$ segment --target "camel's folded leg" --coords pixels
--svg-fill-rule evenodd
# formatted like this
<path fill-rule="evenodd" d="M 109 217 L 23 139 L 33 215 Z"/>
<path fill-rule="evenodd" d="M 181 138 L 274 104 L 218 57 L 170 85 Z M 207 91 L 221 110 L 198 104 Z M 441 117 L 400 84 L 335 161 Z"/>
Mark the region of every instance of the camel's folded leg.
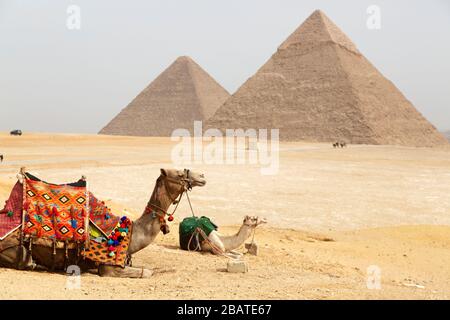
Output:
<path fill-rule="evenodd" d="M 6 249 L 5 249 L 0 252 L 0 266 L 8 268 L 16 268 L 22 270 L 32 270 L 37 266 L 33 261 L 31 256 L 26 249 L 22 246 L 12 246 Z"/>
<path fill-rule="evenodd" d="M 19 234 L 20 236 L 20 230 L 16 230 L 0 242 L 0 266 L 8 268 L 17 268 L 23 270 L 31 270 L 35 268 L 36 264 L 34 263 L 30 253 L 24 246 L 20 245 Z"/>
<path fill-rule="evenodd" d="M 99 275 L 103 277 L 109 277 L 132 278 L 149 278 L 153 275 L 153 271 L 143 268 L 131 267 L 127 266 L 123 268 L 117 266 L 99 265 Z"/>

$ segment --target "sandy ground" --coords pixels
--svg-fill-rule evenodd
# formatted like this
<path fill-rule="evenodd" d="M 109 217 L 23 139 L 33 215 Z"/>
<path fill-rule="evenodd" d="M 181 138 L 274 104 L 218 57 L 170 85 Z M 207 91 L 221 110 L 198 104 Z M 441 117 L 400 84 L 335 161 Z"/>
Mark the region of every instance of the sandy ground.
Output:
<path fill-rule="evenodd" d="M 113 298 L 136 299 L 208 299 L 213 298 L 236 299 L 344 299 L 348 298 L 377 299 L 450 299 L 450 179 L 450 150 L 378 146 L 357 146 L 336 150 L 325 144 L 301 143 L 281 143 L 279 174 L 272 176 L 262 176 L 258 165 L 189 165 L 193 169 L 204 172 L 208 182 L 206 187 L 193 190 L 191 197 L 197 214 L 210 216 L 219 224 L 221 233 L 235 233 L 245 214 L 265 216 L 270 224 L 258 229 L 256 239 L 261 249 L 258 257 L 245 255 L 250 271 L 246 274 L 232 274 L 225 272 L 227 259 L 207 254 L 185 252 L 178 249 L 177 227 L 182 218 L 189 215 L 188 203 L 181 203 L 170 235 L 158 237 L 156 243 L 135 255 L 134 264 L 171 272 L 159 273 L 150 279 L 105 279 L 89 273 L 82 276 L 80 289 L 70 290 L 66 288 L 67 277 L 63 274 L 28 272 L 0 269 L 0 298 L 83 299 L 109 299 Z M 36 134 L 13 138 L 0 133 L 0 152 L 6 156 L 0 167 L 0 200 L 5 199 L 16 180 L 15 176 L 21 166 L 48 181 L 63 182 L 76 180 L 83 174 L 87 175 L 91 190 L 118 211 L 137 217 L 147 202 L 161 167 L 174 167 L 169 157 L 174 143 L 165 138 L 134 138 L 76 135 L 52 135 Z M 367 288 L 369 266 L 377 266 L 381 272 L 381 290 Z"/>

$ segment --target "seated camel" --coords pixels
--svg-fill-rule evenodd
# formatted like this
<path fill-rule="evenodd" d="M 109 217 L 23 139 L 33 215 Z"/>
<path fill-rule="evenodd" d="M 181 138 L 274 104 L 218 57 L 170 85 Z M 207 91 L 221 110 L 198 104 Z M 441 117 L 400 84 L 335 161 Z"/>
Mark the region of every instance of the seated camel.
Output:
<path fill-rule="evenodd" d="M 151 196 L 141 216 L 131 224 L 133 229 L 128 250 L 128 255 L 131 261 L 131 256 L 145 248 L 152 243 L 161 231 L 164 235 L 170 231 L 165 219 L 169 207 L 178 201 L 179 196 L 194 187 L 201 187 L 205 185 L 206 181 L 203 174 L 193 172 L 189 170 L 161 169 L 161 173 L 156 182 Z M 5 239 L 0 241 L 0 268 L 34 269 L 37 267 L 48 270 L 65 270 L 66 259 L 73 260 L 75 265 L 78 260 L 77 249 L 54 249 L 30 242 L 25 245 L 20 239 L 20 230 L 18 229 Z M 98 265 L 87 258 L 79 262 L 82 270 L 97 268 L 100 276 L 132 278 L 149 278 L 154 272 L 150 269 L 134 267 L 130 263 L 124 267 L 102 264 Z"/>
<path fill-rule="evenodd" d="M 243 223 L 239 230 L 235 235 L 229 236 L 225 236 L 221 234 L 214 230 L 208 235 L 207 240 L 201 243 L 201 251 L 224 255 L 235 258 L 241 255 L 240 253 L 233 251 L 243 245 L 246 240 L 250 238 L 256 227 L 262 224 L 267 223 L 267 220 L 263 218 L 259 218 L 256 216 L 245 216 Z"/>

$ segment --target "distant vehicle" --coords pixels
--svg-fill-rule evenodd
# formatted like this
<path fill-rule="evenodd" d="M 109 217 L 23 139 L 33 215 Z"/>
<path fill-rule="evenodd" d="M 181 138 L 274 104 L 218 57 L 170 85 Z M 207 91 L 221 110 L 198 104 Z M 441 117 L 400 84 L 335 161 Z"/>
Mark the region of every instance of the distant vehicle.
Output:
<path fill-rule="evenodd" d="M 20 136 L 22 135 L 22 131 L 20 130 L 14 130 L 10 132 L 10 135 Z"/>

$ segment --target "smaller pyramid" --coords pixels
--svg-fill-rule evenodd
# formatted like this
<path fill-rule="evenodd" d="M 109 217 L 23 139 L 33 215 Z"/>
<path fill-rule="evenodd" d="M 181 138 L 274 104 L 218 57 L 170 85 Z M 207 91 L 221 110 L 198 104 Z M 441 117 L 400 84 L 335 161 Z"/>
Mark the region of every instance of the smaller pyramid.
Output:
<path fill-rule="evenodd" d="M 177 59 L 135 98 L 113 119 L 99 132 L 100 134 L 113 135 L 142 136 L 171 136 L 174 129 L 183 128 L 191 131 L 195 120 L 203 121 L 211 117 L 215 112 L 229 97 L 229 93 L 195 62 L 190 57 L 182 56 Z"/>

